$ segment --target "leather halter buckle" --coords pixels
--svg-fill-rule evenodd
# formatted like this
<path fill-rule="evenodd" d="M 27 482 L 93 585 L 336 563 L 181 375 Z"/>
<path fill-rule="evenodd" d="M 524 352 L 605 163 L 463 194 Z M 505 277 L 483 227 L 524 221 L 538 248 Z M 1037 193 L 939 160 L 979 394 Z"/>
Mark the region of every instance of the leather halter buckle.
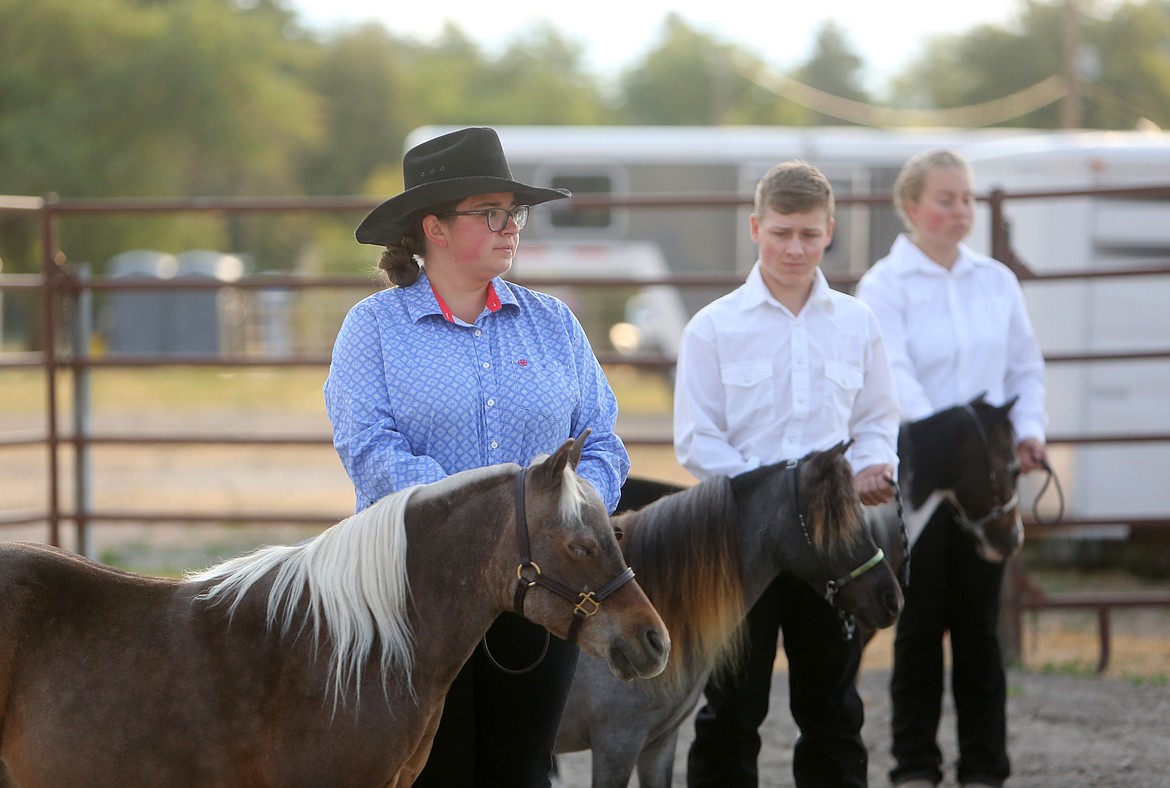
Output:
<path fill-rule="evenodd" d="M 573 610 L 575 615 L 582 615 L 587 618 L 592 616 L 597 613 L 600 607 L 602 601 L 594 598 L 594 593 L 590 591 L 581 593 L 578 601 Z"/>

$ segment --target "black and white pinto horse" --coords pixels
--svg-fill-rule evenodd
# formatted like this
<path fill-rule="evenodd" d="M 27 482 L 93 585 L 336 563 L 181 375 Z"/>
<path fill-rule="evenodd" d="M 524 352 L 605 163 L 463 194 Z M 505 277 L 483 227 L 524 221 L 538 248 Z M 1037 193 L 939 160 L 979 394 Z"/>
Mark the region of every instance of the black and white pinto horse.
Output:
<path fill-rule="evenodd" d="M 986 402 L 982 394 L 966 404 L 946 408 L 920 420 L 902 423 L 898 440 L 900 496 L 885 505 L 865 508 L 874 537 L 895 566 L 905 566 L 906 555 L 939 505 L 948 505 L 954 510 L 956 522 L 972 537 L 977 551 L 986 561 L 1003 562 L 1021 548 L 1024 532 L 1019 506 L 1018 483 L 1020 468 L 1010 414 L 1016 398 L 998 406 Z M 899 539 L 900 529 L 890 525 L 900 519 L 904 519 L 906 540 Z"/>

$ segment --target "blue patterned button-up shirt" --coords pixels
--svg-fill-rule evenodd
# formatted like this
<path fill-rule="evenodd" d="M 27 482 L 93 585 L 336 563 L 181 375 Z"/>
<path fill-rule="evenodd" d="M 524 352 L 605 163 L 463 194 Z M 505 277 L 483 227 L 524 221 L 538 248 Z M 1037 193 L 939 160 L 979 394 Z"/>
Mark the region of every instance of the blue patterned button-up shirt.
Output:
<path fill-rule="evenodd" d="M 615 508 L 630 465 L 626 449 L 614 431 L 617 412 L 616 400 L 579 322 L 563 301 L 496 278 L 492 283 L 501 303 L 497 311 L 484 310 L 473 325 L 445 319 L 424 271 L 412 287 L 387 289 L 365 298 L 350 310 L 337 337 L 324 393 L 336 450 L 355 488 L 358 512 L 388 494 L 414 484 L 433 482 L 460 471 L 505 462 L 528 464 L 536 455 L 555 451 L 564 441 L 592 428 L 577 469 L 597 490 L 611 511 Z"/>

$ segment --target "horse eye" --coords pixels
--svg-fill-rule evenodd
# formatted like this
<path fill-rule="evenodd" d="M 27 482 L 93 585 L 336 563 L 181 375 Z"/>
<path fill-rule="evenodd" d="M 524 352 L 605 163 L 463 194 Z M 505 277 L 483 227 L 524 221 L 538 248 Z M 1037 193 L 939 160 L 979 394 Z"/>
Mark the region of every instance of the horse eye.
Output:
<path fill-rule="evenodd" d="M 592 557 L 596 551 L 596 547 L 592 545 L 577 543 L 569 544 L 569 551 L 575 558 L 584 559 Z"/>

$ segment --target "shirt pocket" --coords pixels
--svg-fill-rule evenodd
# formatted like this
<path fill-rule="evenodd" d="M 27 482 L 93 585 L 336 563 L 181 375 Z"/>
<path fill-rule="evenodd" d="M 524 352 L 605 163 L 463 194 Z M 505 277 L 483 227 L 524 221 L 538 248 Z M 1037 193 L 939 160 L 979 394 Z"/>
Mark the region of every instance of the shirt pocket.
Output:
<path fill-rule="evenodd" d="M 824 363 L 825 375 L 825 396 L 831 409 L 831 415 L 837 427 L 847 429 L 855 401 L 864 383 L 864 374 L 861 368 L 847 362 L 827 359 Z"/>
<path fill-rule="evenodd" d="M 768 360 L 728 363 L 720 369 L 720 373 L 726 399 L 726 417 L 729 430 L 747 424 L 774 421 L 776 411 L 774 375 L 772 363 Z"/>

